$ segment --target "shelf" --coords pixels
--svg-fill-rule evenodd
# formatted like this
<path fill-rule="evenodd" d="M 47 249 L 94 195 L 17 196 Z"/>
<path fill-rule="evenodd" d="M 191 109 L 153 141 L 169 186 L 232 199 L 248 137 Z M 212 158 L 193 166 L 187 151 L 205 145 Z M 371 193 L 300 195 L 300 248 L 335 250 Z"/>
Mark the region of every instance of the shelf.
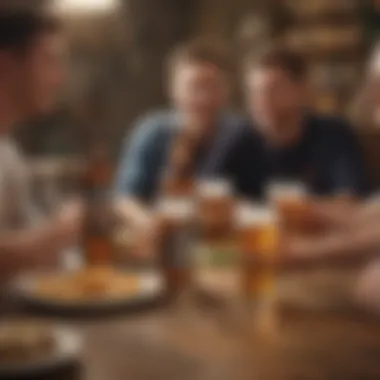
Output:
<path fill-rule="evenodd" d="M 348 25 L 357 24 L 360 18 L 358 12 L 354 13 L 351 12 L 344 14 L 336 12 L 327 12 L 321 14 L 321 13 L 313 15 L 301 15 L 293 14 L 292 21 L 294 25 L 300 26 L 331 25 Z"/>

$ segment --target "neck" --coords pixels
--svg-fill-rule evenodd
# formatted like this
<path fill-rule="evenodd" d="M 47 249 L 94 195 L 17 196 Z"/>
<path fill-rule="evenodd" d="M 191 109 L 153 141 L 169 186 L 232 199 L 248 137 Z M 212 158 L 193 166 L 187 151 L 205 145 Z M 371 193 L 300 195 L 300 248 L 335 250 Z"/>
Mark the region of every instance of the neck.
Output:
<path fill-rule="evenodd" d="M 205 120 L 201 120 L 185 116 L 183 118 L 183 124 L 185 133 L 195 141 L 197 141 L 199 145 L 207 144 L 208 140 L 212 140 L 216 130 L 218 122 L 218 118 L 217 117 L 210 119 Z"/>
<path fill-rule="evenodd" d="M 300 139 L 302 135 L 302 125 L 303 115 L 301 112 L 293 115 L 282 121 L 277 133 L 273 133 L 273 134 L 270 138 L 271 143 L 276 146 L 283 148 L 290 147 L 297 144 Z"/>
<path fill-rule="evenodd" d="M 8 134 L 13 125 L 18 122 L 18 117 L 17 113 L 16 108 L 10 98 L 6 91 L 0 91 L 0 135 L 4 135 Z"/>

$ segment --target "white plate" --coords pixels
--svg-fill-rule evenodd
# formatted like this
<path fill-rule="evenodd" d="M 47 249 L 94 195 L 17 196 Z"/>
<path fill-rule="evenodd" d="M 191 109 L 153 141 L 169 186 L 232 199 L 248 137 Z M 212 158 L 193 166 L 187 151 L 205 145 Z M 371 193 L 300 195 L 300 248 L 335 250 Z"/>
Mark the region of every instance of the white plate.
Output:
<path fill-rule="evenodd" d="M 88 312 L 86 311 L 100 312 L 130 306 L 134 306 L 148 302 L 152 302 L 162 294 L 163 284 L 161 277 L 158 273 L 150 272 L 145 273 L 133 274 L 140 278 L 140 290 L 135 293 L 129 294 L 121 298 L 104 298 L 84 300 L 80 302 L 76 301 L 71 301 L 47 298 L 40 295 L 36 290 L 36 284 L 41 275 L 37 274 L 19 277 L 14 283 L 13 289 L 25 300 L 32 305 L 58 311 Z"/>
<path fill-rule="evenodd" d="M 32 376 L 56 370 L 66 365 L 76 362 L 80 357 L 82 346 L 82 341 L 80 337 L 70 329 L 61 326 L 57 327 L 52 326 L 52 334 L 55 341 L 55 348 L 51 355 L 42 358 L 38 360 L 25 362 L 19 362 L 16 364 L 0 364 L 0 378 L 19 378 Z"/>

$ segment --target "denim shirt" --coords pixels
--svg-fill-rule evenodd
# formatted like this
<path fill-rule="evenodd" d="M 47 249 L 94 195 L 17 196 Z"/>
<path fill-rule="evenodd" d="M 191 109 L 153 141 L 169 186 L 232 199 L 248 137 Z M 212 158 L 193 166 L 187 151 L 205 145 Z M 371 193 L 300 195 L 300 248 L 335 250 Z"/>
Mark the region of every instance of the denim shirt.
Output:
<path fill-rule="evenodd" d="M 180 127 L 179 117 L 173 110 L 149 115 L 136 124 L 132 137 L 126 140 L 117 174 L 115 189 L 116 195 L 131 196 L 147 201 L 152 200 L 156 195 L 165 168 L 173 137 Z M 198 177 L 211 177 L 224 176 L 228 173 L 226 169 L 231 159 L 230 155 L 235 151 L 234 147 L 247 126 L 244 118 L 232 113 L 225 113 L 220 119 L 215 136 L 208 149 L 199 159 L 196 166 Z M 233 170 L 233 175 L 241 175 Z M 249 173 L 240 173 L 245 176 Z"/>

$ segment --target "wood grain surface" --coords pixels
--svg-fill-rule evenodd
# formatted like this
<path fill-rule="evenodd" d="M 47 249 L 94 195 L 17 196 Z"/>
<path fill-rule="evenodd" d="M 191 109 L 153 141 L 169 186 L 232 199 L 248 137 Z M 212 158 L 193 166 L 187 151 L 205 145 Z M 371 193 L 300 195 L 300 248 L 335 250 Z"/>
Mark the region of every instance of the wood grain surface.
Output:
<path fill-rule="evenodd" d="M 208 302 L 198 299 L 179 306 L 163 306 L 137 313 L 120 314 L 115 316 L 62 320 L 77 330 L 84 340 L 84 348 L 80 366 L 74 371 L 55 375 L 46 379 L 73 380 L 246 380 L 380 380 L 380 325 L 376 317 L 361 313 L 358 309 L 348 307 L 349 297 L 345 298 L 344 291 L 348 291 L 355 274 L 326 273 L 281 280 L 288 283 L 288 298 L 283 298 L 282 306 L 267 310 L 264 320 L 268 323 L 257 328 L 258 312 L 243 310 L 240 304 L 232 302 Z M 301 301 L 305 298 L 315 298 L 319 294 L 319 301 L 311 308 Z M 331 307 L 335 300 L 342 300 L 335 307 Z M 287 293 L 283 284 L 282 293 Z M 328 301 L 323 308 L 323 303 L 323 299 Z"/>

